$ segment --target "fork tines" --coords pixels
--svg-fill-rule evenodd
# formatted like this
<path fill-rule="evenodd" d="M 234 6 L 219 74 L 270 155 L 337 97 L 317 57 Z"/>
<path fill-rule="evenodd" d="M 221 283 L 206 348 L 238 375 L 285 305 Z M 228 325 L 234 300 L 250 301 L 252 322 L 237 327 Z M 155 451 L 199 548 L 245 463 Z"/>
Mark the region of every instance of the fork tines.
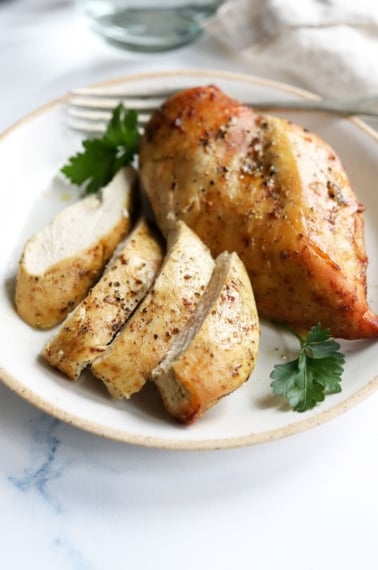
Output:
<path fill-rule="evenodd" d="M 159 92 L 155 91 L 139 93 L 126 91 L 104 90 L 99 88 L 86 88 L 74 90 L 68 100 L 69 126 L 73 129 L 91 133 L 103 132 L 114 108 L 122 102 L 126 109 L 132 109 L 138 111 L 138 124 L 142 129 L 148 120 L 152 112 L 159 107 L 167 96 L 167 91 L 163 91 Z"/>

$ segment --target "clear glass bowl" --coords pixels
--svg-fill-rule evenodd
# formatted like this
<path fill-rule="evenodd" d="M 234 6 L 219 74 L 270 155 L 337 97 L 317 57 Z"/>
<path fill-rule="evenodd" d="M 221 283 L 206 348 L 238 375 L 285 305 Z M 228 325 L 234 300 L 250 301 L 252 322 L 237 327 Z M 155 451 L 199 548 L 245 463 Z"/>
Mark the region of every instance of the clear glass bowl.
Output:
<path fill-rule="evenodd" d="M 87 20 L 92 30 L 108 41 L 135 51 L 152 52 L 169 50 L 191 42 L 197 38 L 202 32 L 202 23 L 214 13 L 223 1 L 217 0 L 164 0 L 158 2 L 129 0 L 77 0 L 77 4 Z"/>

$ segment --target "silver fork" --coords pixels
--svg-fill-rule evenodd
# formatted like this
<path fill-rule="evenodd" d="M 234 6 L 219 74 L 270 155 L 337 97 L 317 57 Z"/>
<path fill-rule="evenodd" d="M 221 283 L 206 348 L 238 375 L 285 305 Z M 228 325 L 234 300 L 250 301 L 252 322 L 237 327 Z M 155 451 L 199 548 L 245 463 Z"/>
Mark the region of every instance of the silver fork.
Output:
<path fill-rule="evenodd" d="M 121 101 L 127 109 L 135 109 L 138 113 L 138 124 L 142 130 L 152 112 L 158 108 L 166 98 L 179 91 L 178 89 L 144 90 L 140 92 L 117 88 L 106 88 L 94 87 L 92 88 L 83 88 L 72 91 L 68 99 L 69 124 L 71 128 L 82 131 L 95 133 L 103 131 L 111 115 L 112 111 Z M 255 101 L 244 101 L 245 104 L 259 110 L 278 111 L 314 111 L 325 112 L 343 116 L 350 116 L 357 115 L 361 116 L 378 117 L 378 95 L 364 97 L 343 99 L 314 99 Z"/>

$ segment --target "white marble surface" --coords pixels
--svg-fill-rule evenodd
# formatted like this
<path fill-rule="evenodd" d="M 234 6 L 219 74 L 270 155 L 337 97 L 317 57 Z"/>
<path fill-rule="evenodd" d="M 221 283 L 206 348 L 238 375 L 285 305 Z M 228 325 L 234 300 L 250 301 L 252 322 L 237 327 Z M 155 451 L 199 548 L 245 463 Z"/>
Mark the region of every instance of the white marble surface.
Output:
<path fill-rule="evenodd" d="M 376 569 L 378 562 L 377 530 L 378 526 L 378 393 L 345 415 L 313 430 L 276 442 L 249 448 L 209 452 L 172 452 L 130 446 L 99 438 L 61 423 L 32 407 L 0 384 L 0 567 L 9 570 L 30 567 L 59 570 L 141 570 L 211 568 L 222 570 L 256 568 L 260 570 L 287 568 L 293 570 Z M 139 71 L 189 67 L 199 67 L 262 72 L 205 37 L 196 44 L 171 53 L 157 56 L 136 56 L 106 45 L 89 34 L 77 19 L 71 2 L 62 0 L 2 0 L 0 4 L 0 37 L 1 101 L 0 130 L 4 129 L 26 113 L 75 86 Z M 3 203 L 10 199 L 2 186 Z"/>

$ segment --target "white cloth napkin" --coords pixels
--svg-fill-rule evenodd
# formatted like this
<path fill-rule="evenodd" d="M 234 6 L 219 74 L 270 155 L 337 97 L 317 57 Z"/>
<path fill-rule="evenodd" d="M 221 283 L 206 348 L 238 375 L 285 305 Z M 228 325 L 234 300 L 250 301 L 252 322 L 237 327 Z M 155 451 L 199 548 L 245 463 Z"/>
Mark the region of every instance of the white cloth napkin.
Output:
<path fill-rule="evenodd" d="M 283 71 L 297 83 L 322 95 L 339 96 L 351 96 L 378 93 L 378 0 L 229 0 L 219 10 L 216 16 L 208 22 L 207 28 L 209 32 L 251 61 L 251 70 L 262 74 L 265 68 L 271 76 L 276 71 L 281 79 Z"/>

